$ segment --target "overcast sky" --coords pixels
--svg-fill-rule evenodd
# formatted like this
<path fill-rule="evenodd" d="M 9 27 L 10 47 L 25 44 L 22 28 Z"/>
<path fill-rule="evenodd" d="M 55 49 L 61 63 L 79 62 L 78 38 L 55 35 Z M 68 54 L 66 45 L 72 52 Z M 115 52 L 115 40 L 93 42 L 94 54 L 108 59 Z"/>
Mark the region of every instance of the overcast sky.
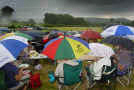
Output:
<path fill-rule="evenodd" d="M 68 13 L 74 16 L 83 17 L 94 17 L 109 18 L 113 17 L 114 18 L 122 17 L 129 18 L 129 19 L 134 20 L 134 0 L 0 0 L 0 8 L 6 5 L 8 5 L 14 8 L 16 11 L 15 13 L 17 18 L 24 19 L 31 18 L 38 19 L 42 19 L 44 17 L 44 13 L 48 12 L 55 13 Z"/>

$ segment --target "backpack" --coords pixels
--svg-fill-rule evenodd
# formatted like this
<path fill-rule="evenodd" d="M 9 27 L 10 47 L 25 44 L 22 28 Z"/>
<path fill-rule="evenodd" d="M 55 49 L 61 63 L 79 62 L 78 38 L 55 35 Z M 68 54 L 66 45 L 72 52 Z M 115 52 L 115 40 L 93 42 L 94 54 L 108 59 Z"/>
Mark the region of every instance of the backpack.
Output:
<path fill-rule="evenodd" d="M 40 74 L 38 73 L 34 73 L 36 74 L 31 75 L 30 80 L 30 87 L 34 89 L 39 88 L 41 85 Z"/>

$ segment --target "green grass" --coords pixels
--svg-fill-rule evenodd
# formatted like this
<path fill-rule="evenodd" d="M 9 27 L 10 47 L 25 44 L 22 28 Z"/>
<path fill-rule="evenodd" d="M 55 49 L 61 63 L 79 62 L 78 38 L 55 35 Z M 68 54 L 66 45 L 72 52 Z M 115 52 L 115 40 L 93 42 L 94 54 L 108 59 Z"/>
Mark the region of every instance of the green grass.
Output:
<path fill-rule="evenodd" d="M 42 87 L 37 90 L 58 90 L 57 85 L 56 83 L 51 84 L 49 81 L 48 75 L 48 71 L 51 70 L 55 70 L 56 66 L 55 65 L 48 62 L 48 60 L 41 60 L 41 63 L 43 67 L 40 71 L 37 72 L 40 72 L 41 76 L 42 83 L 43 83 Z M 127 87 L 122 87 L 119 83 L 115 82 L 111 83 L 113 84 L 109 86 L 111 87 L 108 87 L 105 85 L 101 83 L 98 84 L 93 88 L 90 90 L 134 90 L 134 79 L 132 75 L 131 79 L 132 77 L 130 85 Z M 90 29 L 92 29 L 98 32 L 102 32 L 103 29 L 100 27 L 51 27 L 47 29 L 55 29 L 63 31 L 71 31 L 69 30 L 74 31 L 72 30 L 78 31 L 76 30 L 80 31 Z M 80 90 L 87 90 L 86 87 L 87 80 L 86 80 L 84 76 L 83 81 L 83 82 L 79 89 Z M 46 31 L 45 29 L 44 31 Z"/>
<path fill-rule="evenodd" d="M 49 82 L 48 73 L 49 70 L 55 70 L 56 66 L 57 65 L 51 64 L 53 63 L 48 62 L 47 58 L 46 60 L 41 60 L 41 62 L 39 63 L 41 63 L 43 67 L 40 71 L 35 71 L 38 72 L 42 75 L 41 76 L 42 86 L 36 90 L 58 90 L 56 82 L 55 83 L 51 83 Z M 102 83 L 99 83 L 93 88 L 90 90 L 134 90 L 134 79 L 132 75 L 131 79 L 132 77 L 131 84 L 127 87 L 123 87 L 118 83 L 114 81 L 110 86 L 108 86 Z M 87 90 L 86 85 L 87 81 L 84 75 L 83 76 L 83 81 L 78 90 Z M 86 65 L 85 63 L 84 65 Z"/>
<path fill-rule="evenodd" d="M 43 30 L 45 31 L 54 30 L 55 29 L 63 31 L 81 31 L 85 30 L 92 29 L 98 32 L 102 32 L 102 27 L 49 27 L 48 29 L 50 30 Z"/>

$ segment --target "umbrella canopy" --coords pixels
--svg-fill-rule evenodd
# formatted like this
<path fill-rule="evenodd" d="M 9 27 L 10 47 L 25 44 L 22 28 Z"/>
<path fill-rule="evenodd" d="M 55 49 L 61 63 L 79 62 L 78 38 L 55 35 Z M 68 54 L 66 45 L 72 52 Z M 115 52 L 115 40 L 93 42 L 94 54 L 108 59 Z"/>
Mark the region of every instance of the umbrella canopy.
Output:
<path fill-rule="evenodd" d="M 88 45 L 88 43 L 83 40 L 79 39 L 80 38 L 70 37 L 58 37 L 60 38 L 56 38 L 54 39 L 49 41 L 44 47 L 44 49 L 42 53 L 43 54 L 54 60 L 70 59 L 72 59 L 77 58 L 77 59 L 81 56 L 89 52 L 90 51 Z"/>
<path fill-rule="evenodd" d="M 1 42 L 2 40 L 13 39 L 17 40 L 27 43 L 28 40 L 32 40 L 32 37 L 28 35 L 23 33 L 16 32 L 14 33 L 9 33 L 2 36 L 0 38 Z"/>
<path fill-rule="evenodd" d="M 32 30 L 28 31 L 19 31 L 26 34 L 32 37 L 33 37 L 34 40 L 38 42 L 41 41 L 41 43 L 44 36 L 45 35 L 49 34 L 47 33 L 49 32 L 42 32 L 38 30 Z"/>
<path fill-rule="evenodd" d="M 18 57 L 22 50 L 28 46 L 28 44 L 26 44 L 20 41 L 12 39 L 7 39 L 9 40 L 4 40 L 0 42 L 0 67 L 1 67 L 7 63 L 12 61 L 16 60 L 17 56 Z"/>
<path fill-rule="evenodd" d="M 92 30 L 87 30 L 83 32 L 80 37 L 87 40 L 91 39 L 92 40 L 101 39 L 101 35 L 97 32 Z"/>
<path fill-rule="evenodd" d="M 110 57 L 115 54 L 111 47 L 109 47 L 103 44 L 97 43 L 90 43 L 89 46 L 91 50 L 92 51 L 88 54 L 90 55 L 99 57 L 103 57 L 89 66 L 89 67 L 92 72 L 90 73 L 92 74 L 96 77 L 93 78 L 96 80 L 100 80 L 102 75 L 103 68 L 104 64 L 106 66 L 111 66 L 111 62 Z"/>
<path fill-rule="evenodd" d="M 103 44 L 97 43 L 90 43 L 89 45 L 91 52 L 89 52 L 89 55 L 93 56 L 102 57 L 109 57 L 115 54 L 112 48 Z"/>
<path fill-rule="evenodd" d="M 114 45 L 118 45 L 130 50 L 130 49 L 134 48 L 134 42 L 133 42 L 130 40 L 129 39 L 117 36 L 111 36 L 106 38 L 102 41 L 102 42 Z"/>
<path fill-rule="evenodd" d="M 134 40 L 134 28 L 129 26 L 119 25 L 114 25 L 116 26 L 112 26 L 108 28 L 101 33 L 101 36 L 105 38 L 113 35 L 114 36 L 118 36 L 125 37 L 129 39 Z"/>
<path fill-rule="evenodd" d="M 58 32 L 54 34 L 50 34 L 43 37 L 43 43 L 46 43 L 51 40 L 58 37 L 63 37 L 64 36 L 71 37 L 71 34 L 69 33 L 64 33 Z"/>
<path fill-rule="evenodd" d="M 79 39 L 80 35 L 80 34 L 75 34 L 71 36 L 78 37 Z"/>

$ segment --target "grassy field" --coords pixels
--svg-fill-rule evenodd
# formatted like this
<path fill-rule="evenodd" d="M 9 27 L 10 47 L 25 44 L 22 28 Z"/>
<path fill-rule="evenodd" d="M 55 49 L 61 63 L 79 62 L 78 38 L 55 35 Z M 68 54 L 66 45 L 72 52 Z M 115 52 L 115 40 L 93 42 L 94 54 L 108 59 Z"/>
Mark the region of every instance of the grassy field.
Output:
<path fill-rule="evenodd" d="M 98 32 L 102 32 L 102 27 L 49 27 L 48 29 L 50 30 L 43 30 L 45 31 L 54 30 L 55 29 L 63 31 L 74 31 L 72 30 L 77 31 L 81 31 L 89 29 L 92 29 Z"/>
<path fill-rule="evenodd" d="M 41 88 L 37 89 L 40 90 L 58 90 L 56 82 L 52 84 L 49 82 L 48 73 L 49 70 L 55 70 L 56 66 L 53 64 L 49 62 L 47 61 L 49 60 L 41 60 L 41 63 L 43 67 L 40 71 L 35 71 L 38 72 L 41 74 L 41 79 L 43 84 Z M 102 83 L 97 84 L 94 88 L 90 89 L 91 90 L 134 90 L 134 77 L 133 79 L 134 74 L 133 74 L 130 85 L 126 87 L 123 87 L 118 83 L 114 81 L 110 86 L 105 85 Z M 98 32 L 102 32 L 104 30 L 100 27 L 49 27 L 51 28 L 47 28 L 52 30 L 55 29 L 65 31 L 70 31 L 75 30 L 75 31 L 79 30 L 80 31 L 90 29 L 92 29 Z M 86 81 L 85 77 L 83 77 L 83 82 L 79 89 L 77 90 L 87 90 L 86 86 L 87 80 Z M 45 29 L 44 31 L 46 31 Z"/>
<path fill-rule="evenodd" d="M 52 83 L 49 82 L 48 73 L 49 70 L 55 70 L 56 66 L 53 64 L 49 62 L 48 62 L 47 58 L 46 60 L 41 60 L 40 63 L 41 63 L 43 67 L 40 71 L 36 71 L 34 72 L 39 72 L 41 75 L 42 87 L 37 90 L 58 90 L 56 82 L 52 84 Z M 132 75 L 131 79 L 132 77 L 130 85 L 126 87 L 123 87 L 118 83 L 114 81 L 108 86 L 102 83 L 97 83 L 99 84 L 95 85 L 95 87 L 89 90 L 134 90 L 134 79 Z M 87 90 L 86 85 L 87 81 L 84 75 L 83 76 L 83 81 L 78 90 Z M 86 65 L 86 62 L 84 62 L 84 65 Z"/>

